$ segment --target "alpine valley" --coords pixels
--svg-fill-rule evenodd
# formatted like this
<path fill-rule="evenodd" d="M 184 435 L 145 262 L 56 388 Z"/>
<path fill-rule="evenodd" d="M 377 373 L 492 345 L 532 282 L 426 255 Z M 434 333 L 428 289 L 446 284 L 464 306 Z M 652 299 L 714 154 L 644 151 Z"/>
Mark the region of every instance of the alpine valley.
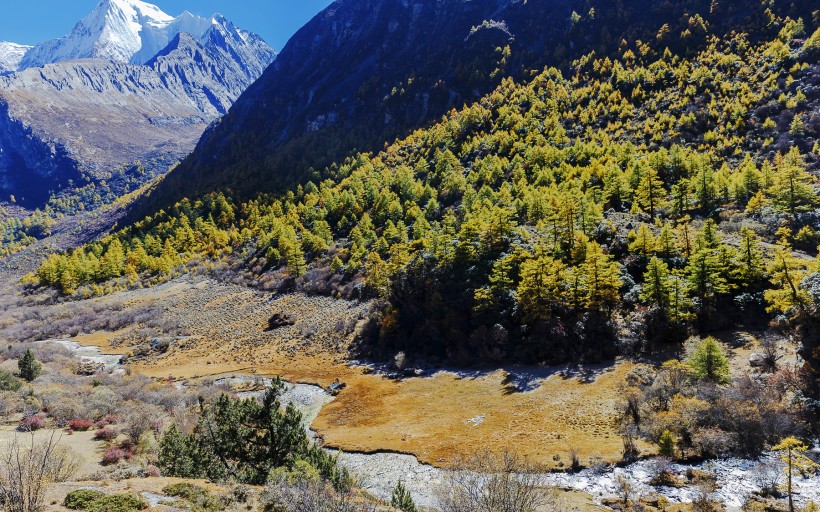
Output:
<path fill-rule="evenodd" d="M 0 512 L 419 512 L 818 512 L 820 501 L 820 6 L 813 0 L 354 0 L 278 2 L 276 23 L 288 21 L 294 33 L 278 55 L 261 39 L 220 16 L 169 15 L 139 0 L 105 0 L 67 36 L 34 46 L 0 45 Z M 235 20 L 248 11 L 261 17 L 270 0 L 224 1 Z"/>

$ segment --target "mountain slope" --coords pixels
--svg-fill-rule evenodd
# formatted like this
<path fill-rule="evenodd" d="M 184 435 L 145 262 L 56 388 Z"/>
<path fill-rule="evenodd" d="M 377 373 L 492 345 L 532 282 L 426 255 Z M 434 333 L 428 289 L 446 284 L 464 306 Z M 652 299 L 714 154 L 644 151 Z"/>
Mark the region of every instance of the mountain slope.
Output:
<path fill-rule="evenodd" d="M 135 215 L 226 186 L 243 193 L 276 189 L 284 183 L 304 178 L 311 168 L 320 169 L 355 149 L 372 150 L 394 137 L 422 125 L 492 89 L 505 76 L 528 78 L 531 71 L 549 64 L 569 68 L 572 59 L 593 50 L 604 56 L 617 53 L 621 41 L 643 40 L 660 50 L 667 46 L 688 56 L 705 45 L 709 35 L 752 27 L 761 36 L 776 34 L 777 26 L 770 26 L 765 5 L 749 0 L 671 2 L 626 0 L 619 2 L 559 0 L 481 0 L 469 1 L 337 0 L 290 39 L 272 67 L 243 95 L 229 114 L 203 136 L 194 154 L 164 180 Z M 811 2 L 801 1 L 773 8 L 777 14 L 811 17 Z"/>
<path fill-rule="evenodd" d="M 585 57 L 569 77 L 553 67 L 519 85 L 508 79 L 483 99 L 391 145 L 377 155 L 359 154 L 335 165 L 321 181 L 309 182 L 279 195 L 263 195 L 240 204 L 221 193 L 182 202 L 75 252 L 52 255 L 29 281 L 61 289 L 67 295 L 100 294 L 168 279 L 180 268 L 192 268 L 273 291 L 294 290 L 355 298 L 379 297 L 383 307 L 361 349 L 385 358 L 398 352 L 468 363 L 515 360 L 533 363 L 609 359 L 620 350 L 631 353 L 685 338 L 688 334 L 744 325 L 749 330 L 771 322 L 820 318 L 820 267 L 815 256 L 819 236 L 817 183 L 820 97 L 820 29 L 804 42 L 800 23 L 784 21 L 779 36 L 758 46 L 739 33 L 713 42 L 691 59 L 667 52 L 642 56 L 636 47 L 624 47 L 622 59 Z"/>
<path fill-rule="evenodd" d="M 275 53 L 261 38 L 240 29 L 221 16 L 195 23 L 189 22 L 190 14 L 172 18 L 145 4 L 128 0 L 104 0 L 92 14 L 77 26 L 69 37 L 31 49 L 22 66 L 45 60 L 58 62 L 40 67 L 30 67 L 0 78 L 0 200 L 12 196 L 26 206 L 41 206 L 53 193 L 71 184 L 77 186 L 99 180 L 117 181 L 120 169 L 141 160 L 151 178 L 190 152 L 207 126 L 226 112 L 247 86 L 255 80 L 275 57 Z M 125 6 L 139 6 L 141 27 L 184 29 L 192 25 L 199 33 L 178 32 L 143 64 L 128 63 L 152 46 L 109 45 L 112 39 L 128 42 L 122 31 L 115 34 L 109 22 L 113 19 L 121 21 Z M 78 36 L 91 24 L 91 19 L 104 19 L 103 28 L 79 42 Z M 85 54 L 95 55 L 94 59 L 62 60 Z M 155 36 L 152 44 L 165 41 Z M 54 52 L 44 59 L 46 49 Z"/>

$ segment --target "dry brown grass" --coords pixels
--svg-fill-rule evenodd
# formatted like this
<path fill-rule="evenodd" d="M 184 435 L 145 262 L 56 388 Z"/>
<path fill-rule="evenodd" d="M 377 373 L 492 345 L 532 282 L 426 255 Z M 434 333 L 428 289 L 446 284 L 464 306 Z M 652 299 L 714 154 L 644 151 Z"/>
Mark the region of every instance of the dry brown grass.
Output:
<path fill-rule="evenodd" d="M 500 370 L 473 378 L 442 372 L 430 377 L 394 381 L 347 366 L 335 355 L 302 355 L 294 357 L 261 346 L 251 357 L 257 364 L 230 360 L 229 350 L 177 352 L 150 363 L 135 366 L 136 372 L 155 377 L 193 378 L 234 373 L 255 373 L 259 375 L 280 375 L 292 381 L 314 383 L 326 386 L 338 377 L 349 386 L 334 401 L 325 407 L 313 425 L 328 446 L 359 452 L 390 451 L 414 454 L 423 462 L 445 467 L 458 456 L 480 448 L 514 450 L 550 467 L 569 464 L 567 453 L 571 446 L 579 450 L 582 464 L 597 456 L 611 463 L 620 459 L 622 442 L 617 433 L 616 418 L 620 384 L 634 365 L 623 362 L 605 371 L 593 382 L 585 383 L 577 379 L 551 375 L 536 391 L 509 394 L 505 382 L 506 373 Z M 468 421 L 483 415 L 483 422 L 477 425 Z"/>
<path fill-rule="evenodd" d="M 514 450 L 547 467 L 567 466 L 570 447 L 578 449 L 582 465 L 597 457 L 609 462 L 620 460 L 622 442 L 617 433 L 616 416 L 620 384 L 633 365 L 627 362 L 595 369 L 592 378 L 565 378 L 555 371 L 537 369 L 547 380 L 530 392 L 511 392 L 506 381 L 507 373 L 502 369 L 463 378 L 445 371 L 430 377 L 394 381 L 349 365 L 345 355 L 351 337 L 338 332 L 338 325 L 354 326 L 368 308 L 367 304 L 300 295 L 276 296 L 206 280 L 177 281 L 117 298 L 136 307 L 150 302 L 161 307 L 170 324 L 180 324 L 195 337 L 171 346 L 167 353 L 136 362 L 131 369 L 137 373 L 156 378 L 188 379 L 228 374 L 280 375 L 292 381 L 329 385 L 337 376 L 349 386 L 334 401 L 323 409 L 313 426 L 329 446 L 358 452 L 392 451 L 414 454 L 423 462 L 445 467 L 459 456 L 484 448 Z M 104 352 L 127 352 L 130 344 L 141 342 L 126 332 L 115 335 L 100 334 L 76 338 L 82 343 L 101 347 Z M 271 314 L 286 312 L 297 322 L 293 325 L 265 333 Z M 479 425 L 468 420 L 484 416 Z"/>

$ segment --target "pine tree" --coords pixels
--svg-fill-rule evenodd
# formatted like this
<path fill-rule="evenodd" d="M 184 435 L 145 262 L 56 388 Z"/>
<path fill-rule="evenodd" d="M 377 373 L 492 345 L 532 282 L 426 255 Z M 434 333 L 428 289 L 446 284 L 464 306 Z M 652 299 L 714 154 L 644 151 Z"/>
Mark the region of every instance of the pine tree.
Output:
<path fill-rule="evenodd" d="M 100 260 L 99 264 L 98 281 L 104 281 L 122 276 L 125 269 L 125 253 L 122 244 L 118 238 L 114 238 L 109 245 L 106 251 Z"/>
<path fill-rule="evenodd" d="M 384 297 L 389 293 L 390 277 L 388 267 L 382 258 L 375 252 L 371 252 L 367 259 L 365 281 L 368 287 L 376 293 L 380 297 Z"/>
<path fill-rule="evenodd" d="M 765 298 L 769 304 L 767 311 L 785 313 L 795 310 L 802 313 L 805 309 L 809 299 L 807 291 L 799 286 L 806 274 L 805 266 L 792 254 L 792 250 L 785 240 L 781 240 L 768 269 L 771 283 L 776 287 L 765 291 Z"/>
<path fill-rule="evenodd" d="M 717 205 L 717 193 L 715 185 L 715 174 L 710 164 L 707 162 L 705 157 L 698 157 L 695 162 L 696 170 L 694 178 L 694 182 L 695 194 L 699 208 L 707 215 L 711 213 Z"/>
<path fill-rule="evenodd" d="M 670 296 L 669 279 L 670 275 L 668 265 L 662 260 L 654 256 L 649 262 L 647 266 L 647 270 L 644 275 L 644 279 L 640 299 L 650 305 L 657 305 L 666 314 L 670 303 Z"/>
<path fill-rule="evenodd" d="M 685 278 L 677 273 L 671 273 L 669 280 L 669 292 L 670 300 L 669 317 L 674 322 L 681 322 L 688 321 L 691 317 L 692 302 L 689 296 L 689 292 L 688 283 Z"/>
<path fill-rule="evenodd" d="M 391 506 L 403 512 L 416 512 L 416 506 L 409 491 L 407 491 L 402 481 L 400 480 L 392 491 Z"/>
<path fill-rule="evenodd" d="M 662 227 L 658 236 L 655 242 L 655 253 L 662 258 L 673 258 L 677 253 L 675 245 L 674 234 L 673 230 L 668 221 Z"/>
<path fill-rule="evenodd" d="M 792 215 L 817 203 L 817 196 L 814 186 L 814 179 L 806 170 L 803 158 L 796 147 L 792 147 L 785 156 L 778 155 L 775 160 L 777 171 L 772 191 L 776 205 Z"/>
<path fill-rule="evenodd" d="M 793 475 L 795 471 L 805 474 L 813 474 L 820 466 L 803 454 L 809 448 L 803 443 L 794 437 L 789 437 L 784 439 L 772 448 L 772 451 L 781 452 L 781 460 L 783 461 L 787 479 L 786 489 L 790 512 L 794 512 L 795 508 L 793 500 L 794 489 L 793 488 Z"/>
<path fill-rule="evenodd" d="M 544 320 L 549 318 L 554 310 L 561 302 L 563 292 L 561 288 L 565 278 L 566 266 L 560 261 L 545 255 L 542 255 L 522 262 L 520 271 L 521 280 L 515 293 L 527 318 L 534 320 Z"/>
<path fill-rule="evenodd" d="M 601 311 L 612 306 L 620 299 L 619 290 L 623 283 L 620 277 L 620 268 L 610 255 L 604 253 L 600 245 L 594 242 L 589 242 L 586 247 L 586 258 L 580 267 L 586 292 L 586 307 L 595 311 Z"/>
<path fill-rule="evenodd" d="M 762 281 L 765 268 L 765 264 L 763 258 L 763 253 L 760 242 L 754 231 L 749 228 L 744 226 L 740 232 L 740 246 L 737 252 L 738 272 L 738 279 L 744 287 L 753 287 L 757 285 Z"/>
<path fill-rule="evenodd" d="M 34 380 L 40 375 L 42 367 L 40 362 L 36 359 L 34 354 L 31 349 L 28 349 L 18 361 L 19 376 L 28 382 L 32 382 Z"/>
<path fill-rule="evenodd" d="M 714 337 L 708 337 L 700 342 L 692 356 L 688 361 L 692 369 L 695 376 L 702 380 L 708 380 L 717 383 L 726 383 L 730 380 L 728 363 L 728 359 L 723 350 Z"/>
<path fill-rule="evenodd" d="M 628 248 L 630 253 L 648 257 L 652 255 L 656 250 L 655 246 L 656 242 L 651 232 L 648 228 L 646 224 L 642 223 L 636 232 L 631 232 L 630 237 L 632 240 Z"/>
<path fill-rule="evenodd" d="M 686 270 L 686 275 L 693 298 L 697 301 L 699 317 L 703 322 L 717 297 L 728 292 L 730 288 L 724 275 L 724 271 L 717 256 L 716 251 L 704 248 L 697 251 L 690 258 Z"/>
<path fill-rule="evenodd" d="M 654 218 L 657 211 L 665 206 L 665 199 L 666 193 L 663 182 L 654 168 L 650 166 L 643 169 L 641 174 L 641 178 L 635 191 L 634 202 L 641 210 L 647 213 Z"/>
<path fill-rule="evenodd" d="M 691 195 L 690 183 L 688 179 L 682 179 L 677 183 L 671 186 L 671 192 L 672 197 L 671 208 L 671 215 L 673 219 L 680 219 L 686 216 L 688 211 L 690 210 L 690 199 Z"/>
<path fill-rule="evenodd" d="M 675 453 L 675 444 L 676 444 L 674 435 L 668 430 L 664 430 L 661 435 L 658 441 L 659 450 L 659 454 L 664 457 L 673 457 Z"/>

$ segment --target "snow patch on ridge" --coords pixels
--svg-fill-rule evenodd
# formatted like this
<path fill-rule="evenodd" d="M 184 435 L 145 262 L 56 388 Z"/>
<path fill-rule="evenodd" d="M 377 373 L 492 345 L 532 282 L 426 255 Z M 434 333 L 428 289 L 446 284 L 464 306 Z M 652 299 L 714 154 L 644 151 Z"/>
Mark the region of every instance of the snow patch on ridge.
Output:
<path fill-rule="evenodd" d="M 10 42 L 0 42 L 0 75 L 12 72 L 18 69 L 23 58 L 27 51 L 31 50 L 31 47 Z"/>

